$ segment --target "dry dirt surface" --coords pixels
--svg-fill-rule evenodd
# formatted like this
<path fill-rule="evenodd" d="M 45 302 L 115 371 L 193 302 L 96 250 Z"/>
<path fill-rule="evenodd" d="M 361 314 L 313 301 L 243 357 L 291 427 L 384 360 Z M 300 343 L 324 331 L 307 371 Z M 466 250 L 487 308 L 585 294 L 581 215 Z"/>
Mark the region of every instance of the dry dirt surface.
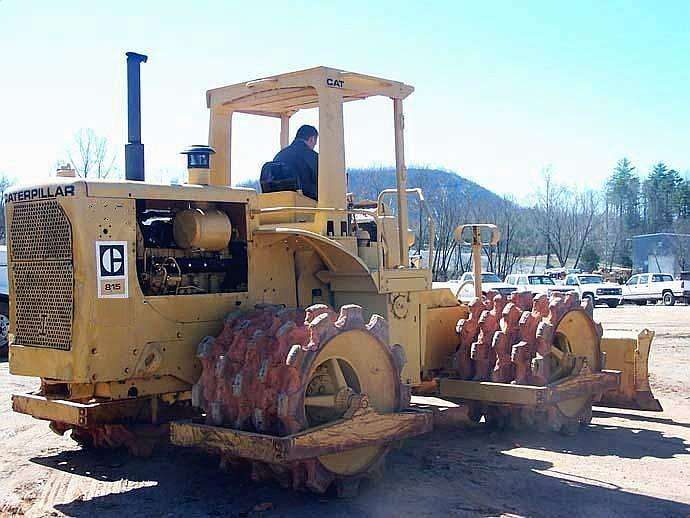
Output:
<path fill-rule="evenodd" d="M 631 329 L 647 327 L 657 330 L 651 358 L 652 385 L 666 411 L 660 413 L 595 409 L 593 424 L 574 437 L 523 432 L 491 432 L 482 426 L 472 430 L 440 430 L 409 441 L 389 455 L 387 474 L 381 482 L 363 489 L 358 498 L 343 500 L 327 495 L 296 494 L 270 483 L 254 484 L 244 472 L 221 473 L 214 458 L 191 451 L 169 447 L 147 459 L 131 458 L 121 452 L 83 451 L 67 437 L 58 437 L 48 430 L 47 424 L 10 411 L 10 393 L 35 388 L 37 380 L 9 376 L 7 362 L 0 363 L 0 515 L 55 516 L 285 516 L 546 516 L 690 516 L 690 306 L 648 307 L 623 306 L 615 309 L 597 308 L 594 316 L 608 328 Z"/>

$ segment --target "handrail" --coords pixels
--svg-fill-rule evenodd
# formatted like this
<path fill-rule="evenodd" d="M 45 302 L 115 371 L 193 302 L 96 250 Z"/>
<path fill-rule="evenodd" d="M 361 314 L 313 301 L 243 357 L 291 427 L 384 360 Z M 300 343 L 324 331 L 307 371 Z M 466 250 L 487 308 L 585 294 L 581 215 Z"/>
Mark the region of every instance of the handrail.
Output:
<path fill-rule="evenodd" d="M 434 220 L 424 196 L 421 188 L 409 188 L 404 191 L 408 194 L 416 194 L 420 202 L 420 205 L 426 214 L 429 227 L 429 252 L 428 267 L 431 271 L 433 267 L 434 247 L 435 229 Z M 397 194 L 397 189 L 389 188 L 390 189 L 385 189 L 380 192 L 377 199 L 377 217 L 383 216 L 383 201 L 386 196 L 390 195 Z M 409 257 L 406 262 L 409 266 Z M 420 240 L 422 236 L 420 227 Z"/>
<path fill-rule="evenodd" d="M 336 212 L 352 214 L 362 214 L 372 216 L 376 215 L 371 210 L 361 209 L 342 209 L 338 208 L 316 207 L 282 206 L 284 207 L 269 207 L 261 209 L 255 209 L 251 211 L 252 216 L 264 213 L 270 213 L 289 212 L 293 211 L 300 212 Z"/>
<path fill-rule="evenodd" d="M 269 207 L 261 209 L 255 209 L 251 211 L 252 215 L 287 212 L 299 212 L 326 213 L 330 212 L 352 214 L 359 214 L 376 217 L 378 225 L 378 219 L 385 215 L 383 202 L 385 197 L 390 195 L 397 194 L 397 189 L 384 189 L 379 194 L 377 200 L 377 207 L 375 213 L 370 209 L 343 209 L 339 208 L 286 206 L 280 207 Z M 428 269 L 432 269 L 435 250 L 434 244 L 435 232 L 435 225 L 434 220 L 422 191 L 420 188 L 412 188 L 404 190 L 408 194 L 415 194 L 420 202 L 420 204 L 427 217 L 427 222 L 429 226 L 429 252 Z M 377 232 L 378 256 L 378 262 L 379 272 L 383 270 L 384 265 L 383 260 L 383 244 L 382 240 L 383 230 L 381 225 Z M 409 256 L 405 262 L 405 267 L 409 267 Z M 421 238 L 421 227 L 420 229 L 420 240 Z"/>
<path fill-rule="evenodd" d="M 454 232 L 455 239 L 458 244 L 472 247 L 472 252 L 473 274 L 474 280 L 475 295 L 478 299 L 482 297 L 482 282 L 481 273 L 482 269 L 481 262 L 481 251 L 484 246 L 496 246 L 500 238 L 500 233 L 497 226 L 493 224 L 466 224 L 458 226 Z M 485 243 L 482 240 L 481 231 L 483 228 L 491 230 L 491 237 L 489 241 Z M 470 242 L 463 239 L 464 230 L 468 228 L 472 229 L 472 241 Z"/>

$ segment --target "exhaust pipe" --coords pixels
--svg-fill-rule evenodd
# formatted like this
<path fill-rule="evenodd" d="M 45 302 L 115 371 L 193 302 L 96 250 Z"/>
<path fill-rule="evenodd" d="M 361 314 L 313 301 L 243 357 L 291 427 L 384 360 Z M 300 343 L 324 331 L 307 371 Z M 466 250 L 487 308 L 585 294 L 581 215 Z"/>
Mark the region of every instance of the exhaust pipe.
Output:
<path fill-rule="evenodd" d="M 127 83 L 128 105 L 128 144 L 125 145 L 125 176 L 127 180 L 140 181 L 145 181 L 144 160 L 144 146 L 141 142 L 141 99 L 140 76 L 140 63 L 147 61 L 147 56 L 132 52 L 127 52 Z"/>

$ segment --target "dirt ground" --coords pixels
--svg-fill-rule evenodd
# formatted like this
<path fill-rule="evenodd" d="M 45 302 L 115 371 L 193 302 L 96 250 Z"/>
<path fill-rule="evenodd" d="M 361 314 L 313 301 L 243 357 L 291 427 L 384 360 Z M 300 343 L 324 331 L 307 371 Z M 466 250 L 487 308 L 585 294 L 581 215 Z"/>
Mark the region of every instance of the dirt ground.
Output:
<path fill-rule="evenodd" d="M 629 329 L 648 327 L 657 331 L 651 357 L 652 387 L 666 410 L 662 413 L 595 409 L 592 425 L 574 437 L 523 432 L 489 432 L 484 427 L 474 430 L 441 430 L 409 441 L 389 455 L 385 480 L 363 490 L 358 498 L 347 500 L 286 491 L 273 484 L 253 484 L 244 473 L 219 472 L 216 459 L 192 451 L 170 448 L 147 459 L 134 459 L 120 452 L 84 452 L 69 439 L 52 434 L 45 423 L 11 412 L 10 393 L 31 389 L 38 383 L 33 379 L 10 376 L 6 362 L 0 363 L 0 515 L 57 516 L 251 516 L 261 514 L 269 516 L 515 516 L 690 516 L 690 306 L 650 307 L 625 306 L 614 309 L 597 308 L 594 315 L 606 328 Z"/>

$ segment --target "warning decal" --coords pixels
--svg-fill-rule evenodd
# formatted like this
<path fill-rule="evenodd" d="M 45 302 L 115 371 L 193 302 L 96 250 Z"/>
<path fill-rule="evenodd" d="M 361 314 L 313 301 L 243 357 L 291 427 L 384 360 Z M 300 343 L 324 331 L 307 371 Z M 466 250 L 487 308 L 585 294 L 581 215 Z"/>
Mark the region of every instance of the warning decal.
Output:
<path fill-rule="evenodd" d="M 127 245 L 127 241 L 96 241 L 96 249 L 98 298 L 128 298 L 128 278 Z"/>

